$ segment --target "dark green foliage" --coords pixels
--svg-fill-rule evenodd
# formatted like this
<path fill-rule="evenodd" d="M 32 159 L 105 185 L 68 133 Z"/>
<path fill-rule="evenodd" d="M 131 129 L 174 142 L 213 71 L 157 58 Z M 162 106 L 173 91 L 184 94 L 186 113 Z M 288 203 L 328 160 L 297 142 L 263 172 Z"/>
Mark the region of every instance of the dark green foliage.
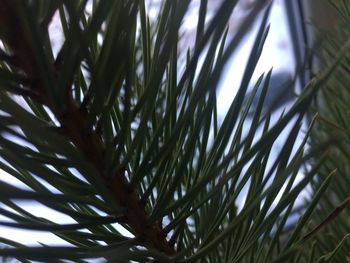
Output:
<path fill-rule="evenodd" d="M 246 98 L 247 90 L 268 33 L 269 1 L 259 1 L 250 11 L 233 37 L 227 40 L 227 22 L 238 1 L 224 0 L 209 24 L 205 24 L 207 0 L 201 1 L 194 47 L 189 48 L 183 63 L 183 51 L 178 49 L 180 27 L 191 0 L 164 0 L 156 21 L 149 20 L 144 0 L 92 1 L 92 14 L 86 14 L 87 1 L 5 0 L 0 9 L 0 35 L 3 45 L 0 56 L 0 168 L 28 186 L 26 190 L 2 181 L 0 185 L 0 214 L 10 220 L 0 222 L 2 226 L 50 232 L 67 241 L 61 246 L 44 245 L 28 246 L 11 241 L 8 237 L 1 237 L 0 256 L 16 258 L 21 261 L 63 262 L 67 259 L 76 262 L 85 262 L 93 257 L 111 262 L 285 262 L 286 257 L 296 263 L 308 238 L 305 228 L 319 199 L 328 186 L 328 180 L 320 186 L 317 194 L 295 229 L 287 236 L 284 231 L 287 220 L 299 195 L 315 178 L 316 168 L 304 175 L 300 181 L 296 180 L 300 168 L 308 159 L 326 148 L 327 143 L 321 143 L 309 153 L 304 153 L 309 130 L 301 144 L 296 144 L 302 120 L 315 93 L 329 77 L 349 46 L 345 46 L 338 57 L 327 66 L 318 77 L 311 81 L 291 108 L 274 122 L 262 111 L 272 71 L 260 77 L 251 96 Z M 254 22 L 260 24 L 238 92 L 222 122 L 218 123 L 216 91 L 225 64 L 242 42 Z M 21 200 L 34 200 L 49 208 L 69 216 L 75 223 L 59 224 L 37 216 L 21 207 Z M 64 34 L 63 45 L 55 58 L 47 26 L 57 11 Z M 276 141 L 287 126 L 292 127 L 283 146 L 274 158 L 271 154 Z M 256 93 L 260 94 L 252 119 L 248 114 Z M 115 225 L 120 225 L 132 233 L 133 237 L 128 236 Z"/>
<path fill-rule="evenodd" d="M 319 262 L 345 262 L 349 261 L 350 244 L 348 234 L 350 232 L 349 219 L 349 192 L 350 180 L 349 176 L 350 166 L 349 145 L 350 147 L 349 134 L 349 102 L 350 98 L 349 79 L 350 64 L 349 55 L 346 55 L 326 83 L 323 84 L 315 105 L 312 110 L 318 113 L 316 128 L 311 134 L 311 146 L 317 145 L 322 141 L 332 138 L 335 138 L 337 142 L 326 152 L 326 157 L 319 169 L 317 179 L 313 183 L 313 189 L 316 190 L 330 172 L 334 173 L 334 177 L 327 190 L 320 200 L 317 210 L 310 224 L 310 229 L 316 228 L 317 232 L 314 242 L 312 256 L 310 253 L 310 259 L 316 260 L 320 257 Z M 348 27 L 350 4 L 346 1 L 329 1 L 332 5 L 339 13 L 341 18 L 338 22 L 339 27 L 330 32 L 326 32 L 324 40 L 317 51 L 316 55 L 318 63 L 316 66 L 319 68 L 327 67 L 343 45 L 348 45 L 350 37 L 350 32 Z M 318 158 L 314 158 L 314 162 L 318 162 Z"/>

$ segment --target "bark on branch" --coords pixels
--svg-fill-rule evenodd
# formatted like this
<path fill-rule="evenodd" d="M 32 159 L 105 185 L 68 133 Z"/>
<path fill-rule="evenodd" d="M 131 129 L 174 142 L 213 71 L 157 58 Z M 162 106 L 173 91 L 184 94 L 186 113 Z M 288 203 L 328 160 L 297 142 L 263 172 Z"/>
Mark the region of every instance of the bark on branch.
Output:
<path fill-rule="evenodd" d="M 64 136 L 74 144 L 91 164 L 95 167 L 99 174 L 104 180 L 106 188 L 108 188 L 118 205 L 125 207 L 125 223 L 131 227 L 135 236 L 139 237 L 143 246 L 171 255 L 175 253 L 174 248 L 167 240 L 160 226 L 156 223 L 149 224 L 149 216 L 146 210 L 143 202 L 141 202 L 139 193 L 135 189 L 131 189 L 124 171 L 119 171 L 112 176 L 104 176 L 104 172 L 105 146 L 99 134 L 95 132 L 92 128 L 88 128 L 87 112 L 81 110 L 80 106 L 73 98 L 70 91 L 65 98 L 65 112 L 57 110 L 52 102 L 43 81 L 40 77 L 39 70 L 33 51 L 33 44 L 30 35 L 30 29 L 23 23 L 17 8 L 24 5 L 24 1 L 12 0 L 3 0 L 0 6 L 0 17 L 1 39 L 11 50 L 13 59 L 12 64 L 23 72 L 29 79 L 33 81 L 29 88 L 38 95 L 37 102 L 47 105 L 52 111 L 61 124 Z M 55 77 L 60 76 L 57 65 L 52 65 L 50 69 Z M 39 31 L 40 25 L 38 20 L 37 24 Z"/>

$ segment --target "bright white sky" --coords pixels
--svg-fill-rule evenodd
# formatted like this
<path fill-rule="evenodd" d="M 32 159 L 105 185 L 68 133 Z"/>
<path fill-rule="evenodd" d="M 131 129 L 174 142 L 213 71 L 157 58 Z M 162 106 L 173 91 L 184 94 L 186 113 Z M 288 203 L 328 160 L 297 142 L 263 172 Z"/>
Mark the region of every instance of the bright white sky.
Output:
<path fill-rule="evenodd" d="M 255 81 L 263 73 L 269 71 L 272 67 L 274 72 L 288 71 L 292 73 L 295 63 L 293 56 L 293 48 L 291 42 L 284 5 L 282 0 L 275 0 L 270 17 L 270 29 L 269 34 L 265 43 L 264 49 L 253 78 Z M 226 68 L 226 73 L 223 74 L 224 76 L 218 96 L 218 110 L 219 114 L 224 115 L 233 99 L 234 98 L 240 83 L 248 57 L 250 53 L 258 26 L 257 24 L 246 41 L 234 55 Z"/>

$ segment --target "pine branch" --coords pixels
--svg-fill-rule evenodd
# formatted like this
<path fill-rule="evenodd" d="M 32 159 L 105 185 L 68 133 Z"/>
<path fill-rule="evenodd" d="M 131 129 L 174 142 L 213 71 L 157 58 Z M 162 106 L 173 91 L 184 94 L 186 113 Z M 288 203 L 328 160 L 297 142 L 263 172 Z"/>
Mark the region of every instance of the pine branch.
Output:
<path fill-rule="evenodd" d="M 68 91 L 64 95 L 63 101 L 64 107 L 57 107 L 52 98 L 54 96 L 48 93 L 49 87 L 48 88 L 40 75 L 40 70 L 35 55 L 32 38 L 29 34 L 28 25 L 24 23 L 23 18 L 19 11 L 24 8 L 25 4 L 21 1 L 15 0 L 3 0 L 0 10 L 0 22 L 6 30 L 3 39 L 12 52 L 14 65 L 25 73 L 26 77 L 31 80 L 30 91 L 34 94 L 38 94 L 38 98 L 33 96 L 32 99 L 39 103 L 47 105 L 54 114 L 61 126 L 61 133 L 76 146 L 90 164 L 95 168 L 118 205 L 125 208 L 124 220 L 125 224 L 129 225 L 135 235 L 140 241 L 143 246 L 171 255 L 175 253 L 173 245 L 168 242 L 161 228 L 157 222 L 150 224 L 148 222 L 149 216 L 145 208 L 144 202 L 141 202 L 140 196 L 136 189 L 130 187 L 124 170 L 117 171 L 114 176 L 109 176 L 104 173 L 105 169 L 104 161 L 105 159 L 105 146 L 101 136 L 88 125 L 88 115 L 86 111 L 83 111 L 73 98 L 71 90 L 72 83 L 68 83 Z M 59 63 L 55 63 L 48 69 L 54 78 L 56 82 L 60 75 L 60 67 Z"/>

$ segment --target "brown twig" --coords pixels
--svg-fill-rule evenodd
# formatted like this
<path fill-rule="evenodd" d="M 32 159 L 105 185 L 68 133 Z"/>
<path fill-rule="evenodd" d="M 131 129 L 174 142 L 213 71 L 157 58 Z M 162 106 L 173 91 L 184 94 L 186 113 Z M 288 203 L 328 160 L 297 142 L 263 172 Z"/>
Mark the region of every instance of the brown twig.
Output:
<path fill-rule="evenodd" d="M 96 169 L 104 181 L 106 186 L 112 194 L 118 205 L 126 208 L 124 216 L 126 224 L 130 226 L 136 236 L 139 237 L 143 246 L 171 255 L 175 253 L 173 245 L 167 241 L 161 227 L 156 223 L 149 224 L 149 216 L 143 203 L 141 202 L 139 194 L 135 189 L 131 189 L 124 171 L 120 170 L 113 176 L 108 176 L 104 175 L 104 171 L 105 147 L 100 135 L 88 127 L 88 116 L 86 111 L 82 111 L 70 92 L 65 96 L 65 109 L 61 111 L 54 107 L 53 102 L 48 100 L 49 96 L 39 74 L 32 48 L 32 43 L 28 34 L 28 28 L 24 25 L 20 23 L 19 15 L 16 9 L 16 5 L 23 5 L 23 1 L 13 0 L 5 0 L 1 2 L 0 13 L 0 25 L 5 29 L 6 33 L 2 40 L 10 47 L 16 62 L 16 66 L 24 72 L 28 78 L 36 80 L 35 85 L 31 85 L 31 89 L 40 95 L 40 97 L 56 116 L 62 126 L 61 133 L 77 147 L 85 157 Z M 59 76 L 60 65 L 56 63 L 52 67 L 53 76 Z M 38 27 L 40 27 L 39 20 Z"/>

